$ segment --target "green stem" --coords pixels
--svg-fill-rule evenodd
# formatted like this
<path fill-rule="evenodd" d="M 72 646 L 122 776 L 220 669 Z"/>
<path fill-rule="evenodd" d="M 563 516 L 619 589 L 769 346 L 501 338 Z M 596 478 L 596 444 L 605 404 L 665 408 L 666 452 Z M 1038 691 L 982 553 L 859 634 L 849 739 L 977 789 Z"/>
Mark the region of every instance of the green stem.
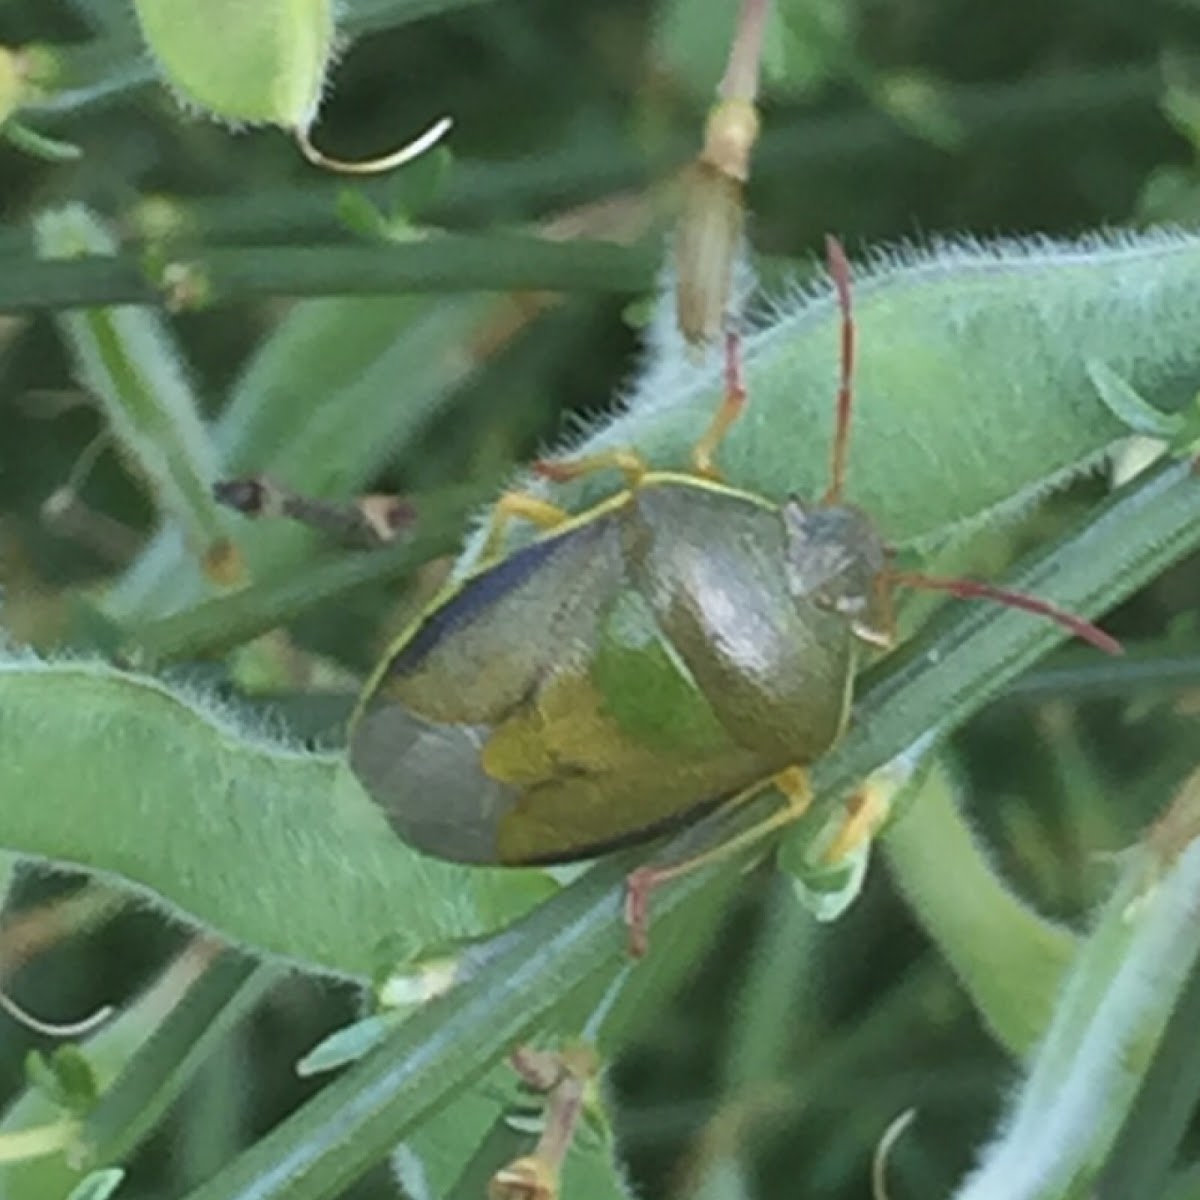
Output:
<path fill-rule="evenodd" d="M 1130 1116 L 1174 1010 L 1195 971 L 1200 952 L 1200 934 L 1194 917 L 1200 892 L 1200 790 L 1193 781 L 1141 842 L 1123 855 L 1121 874 L 1089 940 L 1081 947 L 1058 1002 L 1051 1025 L 998 1137 L 956 1195 L 959 1200 L 1074 1200 L 1103 1195 L 1095 1186 L 1102 1169 L 1113 1160 L 1113 1142 Z M 1195 1068 L 1188 1069 L 1182 1046 L 1168 1061 L 1184 1093 L 1195 1094 Z M 1138 1167 L 1153 1171 L 1163 1146 L 1152 1146 Z M 1110 1192 L 1113 1197 L 1157 1195 L 1158 1188 Z M 1156 1107 L 1152 1112 L 1179 1126 L 1178 1113 L 1168 1115 Z M 1158 1099 L 1166 1101 L 1169 1094 L 1160 1088 Z"/>
<path fill-rule="evenodd" d="M 156 304 L 190 295 L 199 305 L 262 296 L 372 295 L 414 292 L 553 290 L 557 291 L 636 292 L 650 287 L 658 264 L 655 250 L 597 242 L 556 242 L 532 237 L 448 235 L 400 245 L 206 248 L 168 264 L 157 276 L 170 272 L 170 287 L 155 281 L 131 256 L 98 256 L 53 262 L 8 259 L 0 270 L 0 312 L 122 304 Z"/>
<path fill-rule="evenodd" d="M 1149 694 L 1182 693 L 1196 688 L 1200 683 L 1200 655 L 1176 651 L 1168 644 L 1156 649 L 1152 646 L 1140 647 L 1122 658 L 1097 660 L 1094 655 L 1071 650 L 1056 657 L 1053 663 L 1030 672 L 1012 683 L 1005 693 L 1004 702 L 1039 703 L 1049 699 L 1077 699 L 1083 701 L 1106 699 L 1128 700 L 1134 693 Z"/>
<path fill-rule="evenodd" d="M 1128 1118 L 1110 1155 L 1108 1165 L 1096 1186 L 1096 1200 L 1115 1200 L 1133 1196 L 1164 1197 L 1168 1178 L 1177 1153 L 1200 1102 L 1200 1052 L 1195 1034 L 1200 1020 L 1200 971 L 1194 968 L 1177 1001 L 1154 1060 L 1129 1111 Z"/>

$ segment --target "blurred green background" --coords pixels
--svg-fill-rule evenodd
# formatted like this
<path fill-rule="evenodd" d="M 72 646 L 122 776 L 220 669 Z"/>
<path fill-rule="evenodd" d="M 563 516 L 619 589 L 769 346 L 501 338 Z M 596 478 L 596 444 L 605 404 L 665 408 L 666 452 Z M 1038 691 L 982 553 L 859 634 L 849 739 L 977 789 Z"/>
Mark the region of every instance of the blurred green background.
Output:
<path fill-rule="evenodd" d="M 358 241 L 370 230 L 550 231 L 635 245 L 652 271 L 669 225 L 671 176 L 694 153 L 732 29 L 734 0 L 494 0 L 348 0 L 342 7 L 355 38 L 337 62 L 318 134 L 321 145 L 347 158 L 382 152 L 445 112 L 456 119 L 449 150 L 362 186 L 314 171 L 277 130 L 239 133 L 186 116 L 151 78 L 125 3 L 81 0 L 0 0 L 0 44 L 54 46 L 70 89 L 20 117 L 30 129 L 81 147 L 79 160 L 50 163 L 0 140 L 0 273 L 31 256 L 31 215 L 65 200 L 86 200 L 132 246 L 153 255 L 166 228 L 183 244 L 262 247 Z M 781 259 L 808 259 L 831 230 L 851 249 L 936 235 L 1070 234 L 1200 215 L 1200 6 L 1193 0 L 1018 0 L 991 6 L 960 0 L 780 0 L 764 88 L 764 134 L 749 191 L 755 249 Z M 750 1148 L 746 1181 L 709 1179 L 712 1196 L 867 1196 L 871 1153 L 888 1123 L 909 1106 L 920 1116 L 892 1157 L 894 1196 L 946 1195 L 993 1125 L 1014 1073 L 876 865 L 861 901 L 832 928 L 799 916 L 769 871 L 749 877 L 705 961 L 612 1070 L 615 1124 L 632 1180 L 645 1196 L 685 1195 L 734 1137 Z M 364 486 L 449 506 L 446 553 L 466 520 L 462 496 L 479 498 L 581 415 L 601 413 L 633 368 L 648 294 L 613 286 L 546 295 L 533 276 L 519 293 L 370 300 L 348 328 L 339 379 L 394 416 L 369 463 L 322 463 L 312 482 L 334 497 Z M 954 740 L 970 813 L 1006 875 L 1048 913 L 1078 922 L 1105 889 L 1103 855 L 1131 841 L 1194 759 L 1200 675 L 1195 607 L 1200 563 L 1176 568 L 1110 621 L 1121 637 L 1160 648 L 1162 669 L 1131 677 L 1049 665 Z M 102 427 L 47 316 L 0 316 L 0 567 L 6 628 L 35 646 L 103 644 L 86 602 L 121 571 L 153 529 L 153 508 L 119 456 L 102 447 L 87 477 L 72 473 Z M 291 976 L 211 1061 L 167 1123 L 138 1156 L 122 1197 L 180 1196 L 312 1092 L 294 1078 L 293 1062 L 357 1010 L 351 991 Z M 64 1020 L 135 995 L 188 940 L 152 913 L 126 909 L 76 916 L 44 952 L 27 952 L 18 932 L 0 932 L 0 979 L 27 1009 Z M 313 607 L 265 657 L 300 732 L 322 728 L 324 713 L 303 703 L 314 677 L 344 695 L 437 576 L 438 566 Z M 207 412 L 216 419 L 288 309 L 289 300 L 233 298 L 170 319 Z M 26 1050 L 50 1042 L 4 1020 L 0 1027 L 0 1105 L 22 1089 Z M 29 871 L 12 894 L 10 912 L 36 915 L 80 886 L 74 879 Z M 1087 483 L 1042 513 L 1026 534 L 1048 533 L 1100 490 Z M 277 570 L 299 573 L 324 547 L 302 538 L 279 555 Z M 232 666 L 213 659 L 173 667 L 224 686 Z M 351 1189 L 360 1199 L 395 1194 L 382 1169 Z M 401 350 L 386 356 L 390 338 L 353 339 L 371 323 L 404 331 Z M 78 482 L 70 506 L 48 513 L 45 501 Z M 309 396 L 297 389 L 293 415 L 303 425 Z"/>

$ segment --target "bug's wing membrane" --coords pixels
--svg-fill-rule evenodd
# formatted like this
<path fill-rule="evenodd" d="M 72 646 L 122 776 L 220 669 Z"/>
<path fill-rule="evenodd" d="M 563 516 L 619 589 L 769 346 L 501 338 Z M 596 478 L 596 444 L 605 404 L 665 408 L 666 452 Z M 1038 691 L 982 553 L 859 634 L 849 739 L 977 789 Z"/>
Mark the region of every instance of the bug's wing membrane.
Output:
<path fill-rule="evenodd" d="M 527 720 L 549 679 L 584 672 L 601 611 L 624 579 L 619 540 L 612 518 L 603 517 L 531 544 L 473 578 L 421 622 L 380 671 L 354 723 L 350 749 L 352 767 L 401 837 L 418 848 L 447 859 L 472 862 L 500 862 L 499 827 L 522 795 L 523 785 L 487 772 L 485 748 L 494 731 L 505 722 Z M 448 689 L 447 680 L 460 680 L 461 686 Z"/>
<path fill-rule="evenodd" d="M 356 727 L 349 751 L 353 771 L 384 810 L 390 825 L 403 840 L 428 853 L 451 860 L 472 863 L 496 862 L 496 826 L 516 798 L 516 790 L 487 777 L 479 765 L 480 730 L 466 725 L 441 725 L 424 720 L 397 704 L 385 702 L 365 708 Z"/>
<path fill-rule="evenodd" d="M 736 744 L 757 750 L 777 768 L 815 760 L 835 742 L 847 715 L 853 672 L 853 642 L 846 621 L 811 602 L 796 601 L 788 591 L 785 572 L 785 529 L 778 513 L 749 499 L 735 507 L 726 493 L 663 487 L 641 491 L 629 558 L 661 622 Z"/>

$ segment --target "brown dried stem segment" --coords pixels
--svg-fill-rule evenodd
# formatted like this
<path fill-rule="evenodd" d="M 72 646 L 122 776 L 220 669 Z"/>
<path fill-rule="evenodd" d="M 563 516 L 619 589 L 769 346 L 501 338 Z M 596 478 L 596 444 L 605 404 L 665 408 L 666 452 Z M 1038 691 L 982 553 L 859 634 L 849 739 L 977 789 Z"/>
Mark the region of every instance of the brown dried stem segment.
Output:
<path fill-rule="evenodd" d="M 493 1175 L 488 1186 L 488 1200 L 557 1200 L 561 1172 L 599 1069 L 598 1057 L 590 1047 L 581 1044 L 567 1047 L 558 1052 L 537 1051 L 527 1047 L 519 1048 L 512 1056 L 512 1066 L 529 1086 L 546 1094 L 545 1118 L 541 1135 L 533 1152 L 512 1161 Z"/>
<path fill-rule="evenodd" d="M 221 481 L 214 485 L 213 494 L 217 501 L 250 518 L 291 519 L 321 532 L 344 544 L 369 549 L 389 544 L 414 521 L 412 505 L 396 495 L 369 494 L 343 502 L 325 500 L 296 492 L 261 475 Z"/>
<path fill-rule="evenodd" d="M 751 153 L 761 130 L 756 100 L 764 30 L 770 0 L 744 0 L 731 46 L 727 69 L 720 87 L 720 99 L 709 112 L 701 152 L 684 173 L 681 210 L 675 252 L 677 272 L 676 309 L 678 327 L 689 345 L 710 345 L 728 326 L 733 305 L 734 271 L 742 247 L 745 204 L 744 187 L 749 175 Z"/>

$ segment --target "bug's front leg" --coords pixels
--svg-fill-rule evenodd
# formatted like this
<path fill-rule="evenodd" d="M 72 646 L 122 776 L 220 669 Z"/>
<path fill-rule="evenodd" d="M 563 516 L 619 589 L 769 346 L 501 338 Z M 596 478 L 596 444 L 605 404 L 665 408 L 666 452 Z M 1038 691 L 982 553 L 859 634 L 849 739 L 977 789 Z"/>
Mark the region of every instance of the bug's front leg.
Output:
<path fill-rule="evenodd" d="M 626 878 L 625 920 L 629 933 L 631 957 L 643 957 L 648 949 L 649 904 L 652 893 L 663 884 L 687 874 L 700 867 L 717 862 L 756 842 L 771 832 L 789 825 L 800 819 L 811 805 L 812 795 L 807 769 L 797 764 L 738 793 L 726 802 L 728 806 L 739 805 L 755 797 L 771 785 L 783 794 L 786 802 L 781 809 L 733 837 L 705 852 L 666 867 L 644 867 L 633 872 Z"/>

